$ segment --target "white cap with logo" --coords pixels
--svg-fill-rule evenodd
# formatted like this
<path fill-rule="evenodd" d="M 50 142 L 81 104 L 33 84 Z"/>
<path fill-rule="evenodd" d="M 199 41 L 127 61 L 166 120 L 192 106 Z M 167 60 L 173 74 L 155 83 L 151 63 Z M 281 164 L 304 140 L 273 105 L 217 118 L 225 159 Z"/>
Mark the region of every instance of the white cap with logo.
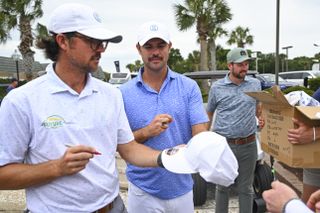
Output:
<path fill-rule="evenodd" d="M 171 42 L 170 41 L 170 36 L 169 32 L 167 28 L 164 24 L 155 21 L 151 21 L 143 24 L 139 29 L 137 38 L 137 42 L 142 46 L 148 41 L 153 38 L 159 38 L 163 40 L 167 43 Z"/>
<path fill-rule="evenodd" d="M 180 146 L 164 150 L 161 155 L 162 162 L 165 168 L 170 171 L 176 173 L 199 173 L 206 181 L 226 186 L 230 186 L 238 175 L 238 162 L 226 141 L 225 137 L 213 132 L 207 131 L 209 132 L 202 132 L 196 135 L 190 140 L 186 146 Z"/>
<path fill-rule="evenodd" d="M 54 10 L 51 16 L 49 23 L 47 27 L 49 32 L 58 34 L 60 33 L 77 32 L 84 35 L 95 39 L 107 41 L 115 43 L 119 43 L 122 39 L 122 36 L 115 33 L 106 29 L 103 25 L 99 16 L 91 7 L 82 4 L 72 3 L 68 3 L 60 6 Z"/>

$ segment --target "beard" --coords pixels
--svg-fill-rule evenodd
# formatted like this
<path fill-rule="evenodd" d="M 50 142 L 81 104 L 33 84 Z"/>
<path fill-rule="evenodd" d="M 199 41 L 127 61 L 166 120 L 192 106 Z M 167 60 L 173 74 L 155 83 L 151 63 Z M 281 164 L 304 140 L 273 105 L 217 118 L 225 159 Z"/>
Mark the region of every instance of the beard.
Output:
<path fill-rule="evenodd" d="M 98 70 L 99 64 L 96 62 L 99 62 L 100 58 L 101 58 L 101 54 L 97 54 L 93 56 L 92 56 L 86 64 L 84 61 L 79 62 L 79 61 L 76 63 L 78 68 L 84 73 L 92 73 Z"/>
<path fill-rule="evenodd" d="M 247 71 L 245 70 L 240 70 L 239 72 L 235 72 L 234 69 L 232 69 L 231 74 L 236 78 L 240 80 L 243 80 L 245 77 L 247 73 Z"/>

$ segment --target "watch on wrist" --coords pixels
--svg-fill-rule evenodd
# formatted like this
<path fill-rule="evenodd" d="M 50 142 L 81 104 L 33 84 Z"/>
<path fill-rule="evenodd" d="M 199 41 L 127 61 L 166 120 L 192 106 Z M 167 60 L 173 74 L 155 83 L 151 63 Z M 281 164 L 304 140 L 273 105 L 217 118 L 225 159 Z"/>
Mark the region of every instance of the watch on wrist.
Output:
<path fill-rule="evenodd" d="M 162 162 L 162 152 L 164 151 L 160 152 L 157 158 L 157 162 L 158 166 L 164 168 L 164 166 Z"/>

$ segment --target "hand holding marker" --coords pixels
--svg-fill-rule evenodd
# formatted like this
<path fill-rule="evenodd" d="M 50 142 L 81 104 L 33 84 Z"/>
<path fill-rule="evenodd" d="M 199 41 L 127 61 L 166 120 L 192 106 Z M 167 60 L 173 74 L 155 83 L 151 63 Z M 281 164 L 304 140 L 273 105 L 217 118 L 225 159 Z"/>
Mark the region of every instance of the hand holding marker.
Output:
<path fill-rule="evenodd" d="M 101 153 L 97 151 L 93 151 L 95 152 L 89 152 L 92 154 L 97 155 L 101 155 Z M 72 147 L 73 147 L 73 145 L 67 144 L 64 145 L 69 148 Z"/>

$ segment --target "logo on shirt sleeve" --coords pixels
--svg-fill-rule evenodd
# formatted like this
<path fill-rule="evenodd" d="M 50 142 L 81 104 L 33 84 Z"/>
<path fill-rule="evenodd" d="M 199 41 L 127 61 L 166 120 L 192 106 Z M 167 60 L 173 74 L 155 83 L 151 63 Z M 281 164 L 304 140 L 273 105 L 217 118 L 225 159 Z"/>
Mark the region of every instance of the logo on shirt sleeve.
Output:
<path fill-rule="evenodd" d="M 51 115 L 53 116 L 49 116 L 46 120 L 44 120 L 41 125 L 42 126 L 49 129 L 49 128 L 53 129 L 62 127 L 63 126 L 65 122 L 63 118 L 57 115 Z"/>

